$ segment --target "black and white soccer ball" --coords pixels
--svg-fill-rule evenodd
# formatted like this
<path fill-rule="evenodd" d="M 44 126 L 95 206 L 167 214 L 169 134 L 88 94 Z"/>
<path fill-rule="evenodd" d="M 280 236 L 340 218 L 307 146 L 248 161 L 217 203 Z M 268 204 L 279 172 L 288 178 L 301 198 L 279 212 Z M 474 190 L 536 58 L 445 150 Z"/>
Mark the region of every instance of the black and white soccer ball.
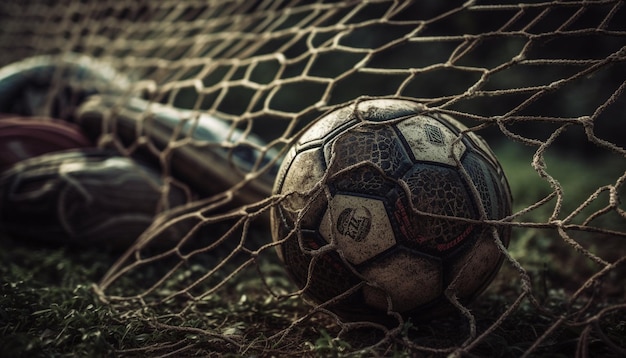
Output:
<path fill-rule="evenodd" d="M 360 101 L 331 112 L 318 120 L 304 132 L 286 155 L 278 174 L 274 189 L 279 201 L 272 209 L 271 221 L 272 233 L 279 255 L 296 283 L 310 300 L 349 320 L 376 319 L 394 312 L 419 320 L 447 312 L 453 307 L 445 294 L 446 289 L 463 303 L 468 303 L 486 288 L 498 271 L 504 256 L 497 242 L 508 245 L 511 231 L 504 225 L 493 225 L 495 221 L 511 215 L 511 194 L 505 175 L 494 154 L 481 138 L 447 115 L 426 113 L 420 104 L 409 100 L 376 99 Z"/>

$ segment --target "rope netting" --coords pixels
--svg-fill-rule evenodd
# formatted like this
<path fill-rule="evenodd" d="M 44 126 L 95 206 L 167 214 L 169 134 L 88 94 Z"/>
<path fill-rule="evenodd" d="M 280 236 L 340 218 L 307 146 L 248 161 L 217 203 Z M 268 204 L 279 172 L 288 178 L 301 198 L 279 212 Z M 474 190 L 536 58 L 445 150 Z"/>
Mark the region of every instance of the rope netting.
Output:
<path fill-rule="evenodd" d="M 3 1 L 0 5 L 0 64 L 4 66 L 37 55 L 37 60 L 78 63 L 100 69 L 102 78 L 68 78 L 61 64 L 38 113 L 83 124 L 101 147 L 111 147 L 126 156 L 146 158 L 160 171 L 162 200 L 153 223 L 95 287 L 100 298 L 118 311 L 120 319 L 143 319 L 159 330 L 188 332 L 187 340 L 147 344 L 126 353 L 187 354 L 206 351 L 272 355 L 308 353 L 323 341 L 339 352 L 390 355 L 395 352 L 470 355 L 489 355 L 491 342 L 509 329 L 529 344 L 510 355 L 531 355 L 558 341 L 564 330 L 576 333 L 576 353 L 583 356 L 598 344 L 604 353 L 624 354 L 626 213 L 623 206 L 625 166 L 626 8 L 620 0 L 576 1 L 402 1 L 398 0 L 334 1 L 313 0 L 237 1 L 66 1 Z M 409 321 L 397 314 L 390 324 L 342 319 L 324 304 L 305 304 L 303 290 L 292 283 L 277 255 L 269 224 L 270 211 L 293 193 L 271 194 L 277 167 L 300 134 L 329 112 L 373 98 L 406 99 L 419 103 L 424 114 L 452 116 L 470 128 L 458 135 L 479 134 L 492 146 L 512 186 L 513 214 L 490 222 L 505 260 L 493 284 L 470 306 L 449 297 L 458 316 L 427 323 Z M 69 87 L 95 93 L 60 107 L 57 98 Z M 602 166 L 610 166 L 610 174 L 590 188 L 582 184 Z M 174 207 L 167 202 L 171 192 L 183 188 L 188 204 Z M 495 229 L 512 229 L 510 248 L 504 248 Z M 553 169 L 569 161 L 577 164 L 559 172 Z M 207 135 L 196 129 L 212 125 Z"/>

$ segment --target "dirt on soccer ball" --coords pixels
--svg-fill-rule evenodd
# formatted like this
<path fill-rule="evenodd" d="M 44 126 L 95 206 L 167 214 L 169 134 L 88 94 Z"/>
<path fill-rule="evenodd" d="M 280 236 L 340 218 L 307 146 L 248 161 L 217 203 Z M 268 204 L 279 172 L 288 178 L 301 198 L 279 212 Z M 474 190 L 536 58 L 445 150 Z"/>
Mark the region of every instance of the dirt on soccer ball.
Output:
<path fill-rule="evenodd" d="M 294 280 L 314 304 L 320 304 L 348 320 L 387 320 L 393 312 L 417 320 L 425 320 L 450 312 L 454 307 L 447 297 L 457 297 L 462 304 L 468 304 L 485 289 L 499 269 L 504 256 L 497 240 L 507 247 L 511 231 L 504 225 L 493 224 L 511 214 L 511 195 L 505 176 L 495 156 L 482 139 L 449 116 L 425 112 L 419 104 L 404 100 L 378 99 L 357 102 L 327 114 L 305 131 L 286 155 L 275 183 L 274 192 L 285 196 L 272 210 L 272 236 L 277 243 L 280 256 Z"/>

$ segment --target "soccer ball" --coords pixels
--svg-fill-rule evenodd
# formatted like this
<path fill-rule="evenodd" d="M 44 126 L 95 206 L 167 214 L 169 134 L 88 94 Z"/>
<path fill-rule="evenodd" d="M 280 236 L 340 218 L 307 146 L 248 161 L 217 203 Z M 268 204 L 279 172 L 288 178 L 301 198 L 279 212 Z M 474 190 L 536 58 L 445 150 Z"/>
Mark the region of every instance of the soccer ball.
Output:
<path fill-rule="evenodd" d="M 449 116 L 425 112 L 420 104 L 408 100 L 376 99 L 356 102 L 325 115 L 307 129 L 288 152 L 279 170 L 274 187 L 278 200 L 271 213 L 272 236 L 277 245 L 278 253 L 294 280 L 309 299 L 348 320 L 377 319 L 394 312 L 419 320 L 432 318 L 454 308 L 444 293 L 447 289 L 465 305 L 485 289 L 499 270 L 503 257 L 496 238 L 508 246 L 510 230 L 502 225 L 489 225 L 484 221 L 506 218 L 511 212 L 510 189 L 497 159 L 482 139 Z"/>

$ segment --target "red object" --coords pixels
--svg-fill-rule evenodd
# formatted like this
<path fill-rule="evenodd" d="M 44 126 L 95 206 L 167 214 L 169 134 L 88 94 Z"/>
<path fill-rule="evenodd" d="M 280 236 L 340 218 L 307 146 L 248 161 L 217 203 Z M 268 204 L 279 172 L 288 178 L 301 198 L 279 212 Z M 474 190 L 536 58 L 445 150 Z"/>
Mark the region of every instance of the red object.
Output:
<path fill-rule="evenodd" d="M 41 117 L 19 117 L 12 115 L 0 115 L 0 170 L 4 170 L 16 163 L 23 160 L 48 153 L 78 148 L 90 147 L 92 144 L 76 125 L 64 121 Z"/>

